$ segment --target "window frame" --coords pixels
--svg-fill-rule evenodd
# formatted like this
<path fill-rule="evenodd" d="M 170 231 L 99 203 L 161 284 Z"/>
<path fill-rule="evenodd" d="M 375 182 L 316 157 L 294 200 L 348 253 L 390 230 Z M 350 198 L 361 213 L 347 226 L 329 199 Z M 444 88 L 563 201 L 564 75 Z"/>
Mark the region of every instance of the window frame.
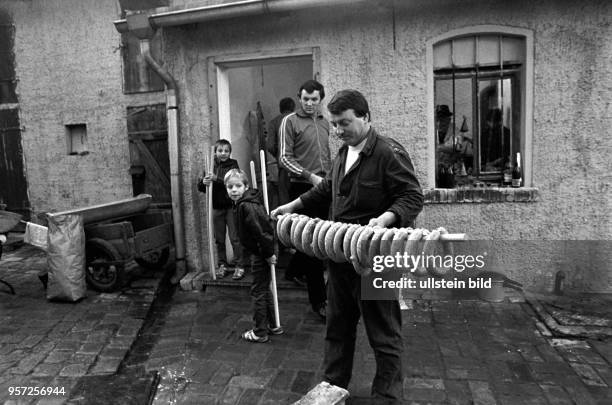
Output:
<path fill-rule="evenodd" d="M 481 101 L 478 96 L 479 81 L 500 79 L 500 78 L 512 80 L 512 92 L 520 91 L 520 80 L 522 67 L 514 65 L 512 67 L 503 69 L 489 68 L 477 71 L 473 68 L 459 68 L 453 72 L 447 69 L 440 69 L 434 72 L 434 98 L 435 94 L 436 82 L 441 81 L 457 79 L 470 79 L 470 85 L 472 89 L 472 121 L 470 131 L 472 135 L 473 145 L 473 158 L 472 166 L 474 171 L 474 175 L 480 181 L 488 182 L 500 179 L 502 172 L 481 172 L 481 156 L 480 152 L 481 142 L 480 123 Z M 520 111 L 520 97 L 513 99 L 512 111 L 517 111 L 517 106 Z M 521 120 L 517 120 L 513 124 L 518 124 L 520 129 Z M 456 121 L 451 127 L 456 128 L 458 123 Z M 511 120 L 515 121 L 514 116 Z"/>
<path fill-rule="evenodd" d="M 521 93 L 519 97 L 521 122 L 520 123 L 521 144 L 523 145 L 523 187 L 532 187 L 532 143 L 533 121 L 533 94 L 534 72 L 534 35 L 532 30 L 498 25 L 478 25 L 452 30 L 428 40 L 426 46 L 427 86 L 427 137 L 428 147 L 427 184 L 429 188 L 434 189 L 436 182 L 436 150 L 435 127 L 435 98 L 434 47 L 441 42 L 462 37 L 489 34 L 519 36 L 524 40 L 525 48 L 525 61 L 517 76 Z"/>
<path fill-rule="evenodd" d="M 131 32 L 121 33 L 121 52 L 122 74 L 122 88 L 125 95 L 162 92 L 166 89 L 162 78 L 155 72 L 141 56 L 140 45 L 140 40 Z M 151 53 L 154 58 L 159 58 L 164 52 L 163 30 L 159 29 L 150 41 Z M 134 46 L 131 52 L 130 43 Z"/>

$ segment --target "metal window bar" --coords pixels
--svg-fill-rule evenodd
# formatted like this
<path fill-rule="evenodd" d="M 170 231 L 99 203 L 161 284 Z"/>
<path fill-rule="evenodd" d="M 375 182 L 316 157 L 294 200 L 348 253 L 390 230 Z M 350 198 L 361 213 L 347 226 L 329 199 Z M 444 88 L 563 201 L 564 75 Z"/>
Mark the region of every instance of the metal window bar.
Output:
<path fill-rule="evenodd" d="M 504 77 L 503 44 L 503 38 L 501 34 L 498 36 L 499 46 L 500 74 L 500 85 L 501 89 L 500 92 L 501 100 L 500 104 L 501 112 L 500 120 L 501 118 L 500 133 L 502 149 L 502 156 L 506 156 L 507 150 L 506 151 L 507 145 L 505 144 L 504 129 L 504 124 L 505 120 L 504 117 L 505 113 L 504 102 Z M 502 174 L 504 169 L 502 165 Z"/>
<path fill-rule="evenodd" d="M 453 144 L 452 149 L 455 153 L 456 141 L 456 136 L 455 132 L 456 124 L 456 108 L 455 101 L 456 103 L 455 90 L 455 69 L 456 67 L 454 57 L 454 40 L 451 40 L 450 48 L 451 54 L 452 79 L 452 114 L 453 112 L 452 121 L 452 134 Z M 451 166 L 451 172 L 452 170 L 452 164 Z"/>
<path fill-rule="evenodd" d="M 473 85 L 474 100 L 473 105 L 475 128 L 472 139 L 473 139 L 473 157 L 474 161 L 473 166 L 473 170 L 478 177 L 480 173 L 481 162 L 480 143 L 481 138 L 480 133 L 480 95 L 478 90 L 479 82 L 480 57 L 479 52 L 479 36 L 475 36 L 474 46 L 475 46 L 474 58 L 475 74 Z"/>

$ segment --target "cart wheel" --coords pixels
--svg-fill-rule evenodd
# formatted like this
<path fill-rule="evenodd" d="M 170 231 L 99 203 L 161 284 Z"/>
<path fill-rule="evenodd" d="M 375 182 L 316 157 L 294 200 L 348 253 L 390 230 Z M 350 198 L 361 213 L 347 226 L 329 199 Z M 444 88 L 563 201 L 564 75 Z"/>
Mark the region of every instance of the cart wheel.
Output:
<path fill-rule="evenodd" d="M 103 292 L 112 292 L 119 288 L 123 285 L 124 273 L 124 268 L 123 264 L 107 263 L 121 261 L 121 257 L 117 250 L 111 243 L 99 238 L 93 238 L 86 241 L 86 282 L 94 289 Z"/>
<path fill-rule="evenodd" d="M 170 252 L 168 247 L 167 247 L 160 250 L 156 250 L 141 257 L 135 258 L 135 261 L 141 266 L 148 269 L 159 269 L 163 267 L 168 261 Z"/>

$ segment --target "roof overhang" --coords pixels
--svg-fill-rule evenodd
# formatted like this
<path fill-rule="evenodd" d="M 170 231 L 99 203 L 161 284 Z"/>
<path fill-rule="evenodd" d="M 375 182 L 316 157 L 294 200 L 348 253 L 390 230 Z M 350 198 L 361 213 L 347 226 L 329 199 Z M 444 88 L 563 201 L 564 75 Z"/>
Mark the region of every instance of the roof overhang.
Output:
<path fill-rule="evenodd" d="M 134 14 L 147 14 L 150 26 L 154 29 L 161 27 L 183 25 L 239 17 L 278 13 L 317 7 L 353 5 L 367 0 L 242 0 L 210 5 L 198 6 L 193 6 L 193 2 L 188 2 L 192 6 L 180 7 L 168 7 L 135 11 Z M 131 31 L 127 19 L 113 21 L 118 32 L 122 33 Z M 381 0 L 385 2 L 392 0 Z"/>

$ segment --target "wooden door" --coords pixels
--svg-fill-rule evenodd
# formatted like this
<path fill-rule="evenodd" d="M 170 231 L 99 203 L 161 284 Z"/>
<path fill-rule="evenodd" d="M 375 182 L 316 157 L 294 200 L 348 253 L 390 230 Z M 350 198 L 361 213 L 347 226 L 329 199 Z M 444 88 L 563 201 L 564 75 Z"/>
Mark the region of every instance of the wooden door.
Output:
<path fill-rule="evenodd" d="M 132 176 L 133 191 L 134 195 L 145 193 L 153 195 L 153 203 L 167 203 L 171 202 L 170 174 L 167 133 L 167 120 L 165 104 L 152 105 L 137 107 L 128 107 L 127 120 L 131 165 L 130 172 Z"/>
<path fill-rule="evenodd" d="M 27 191 L 27 183 L 23 161 L 23 152 L 21 140 L 21 133 L 17 109 L 0 109 L 0 204 L 6 204 L 5 209 L 11 211 L 19 213 L 29 218 L 31 209 Z"/>

